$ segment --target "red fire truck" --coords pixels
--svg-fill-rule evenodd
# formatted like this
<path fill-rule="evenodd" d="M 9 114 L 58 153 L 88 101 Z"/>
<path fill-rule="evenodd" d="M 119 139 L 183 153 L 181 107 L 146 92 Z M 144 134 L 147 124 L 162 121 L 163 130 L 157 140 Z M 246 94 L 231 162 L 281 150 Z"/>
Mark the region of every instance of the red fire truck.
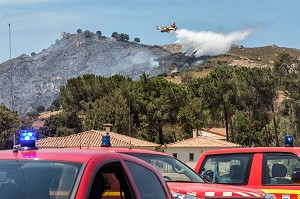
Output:
<path fill-rule="evenodd" d="M 0 151 L 0 198 L 7 199 L 106 199 L 114 199 L 118 198 L 129 199 L 158 198 L 171 199 L 172 195 L 161 173 L 155 168 L 149 164 L 137 158 L 123 154 L 107 151 L 95 151 L 79 149 L 39 149 L 35 147 L 36 132 L 31 130 L 20 131 L 20 146 L 15 146 L 13 150 L 4 150 Z"/>
<path fill-rule="evenodd" d="M 267 193 L 274 194 L 279 199 L 300 199 L 300 147 L 293 147 L 293 138 L 289 136 L 285 140 L 285 147 L 262 147 L 244 148 L 224 149 L 205 152 L 201 155 L 195 167 L 196 172 L 206 177 L 211 183 L 235 185 L 241 187 L 257 188 Z"/>

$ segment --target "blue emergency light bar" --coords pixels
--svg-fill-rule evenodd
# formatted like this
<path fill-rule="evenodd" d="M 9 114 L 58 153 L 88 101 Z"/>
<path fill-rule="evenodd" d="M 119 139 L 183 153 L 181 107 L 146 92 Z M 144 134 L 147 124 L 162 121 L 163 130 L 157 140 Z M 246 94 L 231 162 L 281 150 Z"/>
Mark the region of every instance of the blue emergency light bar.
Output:
<path fill-rule="evenodd" d="M 35 147 L 36 135 L 36 131 L 34 130 L 21 130 L 19 133 L 19 137 L 20 147 L 17 149 L 22 150 L 26 150 L 37 149 L 36 145 Z"/>
<path fill-rule="evenodd" d="M 106 134 L 102 135 L 102 138 L 101 147 L 110 147 L 111 146 L 110 137 L 109 133 L 107 131 Z"/>
<path fill-rule="evenodd" d="M 284 146 L 287 147 L 293 147 L 294 145 L 294 139 L 292 135 L 286 135 L 284 139 Z"/>

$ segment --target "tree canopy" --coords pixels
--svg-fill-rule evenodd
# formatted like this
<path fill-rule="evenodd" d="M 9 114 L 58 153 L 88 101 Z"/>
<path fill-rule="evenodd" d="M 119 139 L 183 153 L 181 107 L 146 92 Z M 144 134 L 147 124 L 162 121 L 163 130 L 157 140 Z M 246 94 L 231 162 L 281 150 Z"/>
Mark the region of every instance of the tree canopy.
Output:
<path fill-rule="evenodd" d="M 0 149 L 5 149 L 14 147 L 13 146 L 13 138 L 15 133 L 17 133 L 21 124 L 21 120 L 19 119 L 17 114 L 6 107 L 2 105 L 0 107 Z"/>

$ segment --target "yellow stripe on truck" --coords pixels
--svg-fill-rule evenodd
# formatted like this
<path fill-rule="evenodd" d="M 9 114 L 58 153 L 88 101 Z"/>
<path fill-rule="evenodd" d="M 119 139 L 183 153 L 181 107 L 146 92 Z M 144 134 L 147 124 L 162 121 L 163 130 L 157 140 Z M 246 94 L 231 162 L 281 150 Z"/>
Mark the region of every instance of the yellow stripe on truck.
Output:
<path fill-rule="evenodd" d="M 102 196 L 120 196 L 120 192 L 111 192 L 105 191 L 107 192 L 104 192 Z M 124 194 L 122 191 L 122 196 L 124 196 Z"/>
<path fill-rule="evenodd" d="M 276 189 L 261 189 L 262 191 L 266 193 L 281 194 L 300 194 L 300 190 L 292 190 Z"/>

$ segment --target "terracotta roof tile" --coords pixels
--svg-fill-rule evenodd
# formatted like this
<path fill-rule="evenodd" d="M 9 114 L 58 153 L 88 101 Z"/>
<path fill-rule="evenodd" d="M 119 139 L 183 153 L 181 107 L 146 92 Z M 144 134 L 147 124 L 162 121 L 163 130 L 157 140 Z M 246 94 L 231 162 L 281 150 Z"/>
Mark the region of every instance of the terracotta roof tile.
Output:
<path fill-rule="evenodd" d="M 103 131 L 99 131 L 91 130 L 92 131 L 88 131 L 63 137 L 50 137 L 42 139 L 36 141 L 36 145 L 39 147 L 50 148 L 54 148 L 77 147 L 99 147 L 101 144 L 102 136 L 107 132 Z M 130 147 L 128 146 L 135 147 L 157 147 L 161 145 L 150 142 L 131 137 L 124 135 L 118 134 L 113 132 L 109 132 L 111 141 L 111 146 L 114 147 Z"/>
<path fill-rule="evenodd" d="M 216 135 L 222 136 L 226 138 L 226 128 L 201 128 L 200 131 L 204 131 L 215 134 Z"/>
<path fill-rule="evenodd" d="M 196 136 L 198 137 L 187 139 L 182 141 L 174 142 L 176 143 L 167 144 L 166 147 L 220 147 L 224 148 L 229 147 L 227 148 L 237 147 L 241 147 L 239 146 L 241 145 L 230 142 L 219 139 L 213 138 L 209 136 Z"/>

